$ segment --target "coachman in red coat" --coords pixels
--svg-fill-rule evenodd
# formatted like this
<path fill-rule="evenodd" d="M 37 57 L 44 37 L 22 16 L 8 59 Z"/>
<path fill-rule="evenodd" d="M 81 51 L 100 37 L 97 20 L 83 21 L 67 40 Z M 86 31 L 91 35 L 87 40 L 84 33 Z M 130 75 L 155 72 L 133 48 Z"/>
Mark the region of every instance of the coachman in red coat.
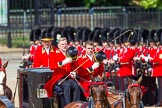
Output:
<path fill-rule="evenodd" d="M 54 88 L 56 85 L 62 88 L 63 90 L 65 100 L 65 104 L 67 104 L 73 101 L 77 101 L 80 100 L 80 88 L 76 82 L 75 81 L 75 80 L 70 77 L 70 71 L 71 72 L 73 71 L 76 66 L 76 64 L 74 60 L 73 62 L 71 57 L 67 57 L 66 53 L 67 49 L 67 42 L 66 38 L 60 38 L 58 42 L 58 48 L 60 49 L 55 50 L 54 54 L 52 55 L 54 58 L 55 59 L 51 62 L 53 63 L 51 70 L 52 68 L 54 71 L 53 76 L 52 74 L 52 79 L 47 82 L 44 87 L 46 90 L 48 94 L 48 97 L 53 97 L 54 93 Z M 69 77 L 66 78 L 66 76 L 69 76 Z M 74 46 L 69 47 L 70 48 Z M 66 79 L 64 79 L 65 77 Z M 74 97 L 71 97 L 72 96 Z"/>
<path fill-rule="evenodd" d="M 80 78 L 79 82 L 82 87 L 84 91 L 83 90 L 84 94 L 84 95 L 87 99 L 90 96 L 89 91 L 90 82 L 96 77 L 101 78 L 102 74 L 104 70 L 104 66 L 102 62 L 99 62 L 97 61 L 96 57 L 97 53 L 94 57 L 93 52 L 94 51 L 93 42 L 89 41 L 88 41 L 87 40 L 85 48 L 86 52 L 85 54 L 80 56 L 80 58 L 79 56 L 77 60 L 78 68 L 80 65 L 80 69 L 79 67 L 77 71 L 76 69 L 77 73 L 77 74 Z M 102 55 L 101 57 L 98 58 L 101 58 L 102 60 L 100 61 L 104 60 L 102 59 Z M 105 57 L 106 59 L 106 55 L 104 55 Z"/>

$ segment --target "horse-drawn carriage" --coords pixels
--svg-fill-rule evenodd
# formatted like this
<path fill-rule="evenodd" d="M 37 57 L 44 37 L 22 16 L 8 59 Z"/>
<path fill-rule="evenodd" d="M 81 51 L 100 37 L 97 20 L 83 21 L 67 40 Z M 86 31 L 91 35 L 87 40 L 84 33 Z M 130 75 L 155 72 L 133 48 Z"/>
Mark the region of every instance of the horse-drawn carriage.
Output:
<path fill-rule="evenodd" d="M 47 96 L 46 92 L 43 88 L 43 85 L 51 78 L 53 71 L 47 68 L 27 68 L 29 69 L 20 68 L 17 72 L 18 77 L 19 103 L 20 101 L 19 107 L 22 108 L 62 108 L 63 103 L 60 103 L 63 101 L 60 101 L 63 96 L 62 90 L 58 88 L 56 88 L 56 90 L 55 94 L 53 98 L 47 98 Z M 133 105 L 140 106 L 141 100 L 141 95 L 139 95 L 139 92 L 141 92 L 141 90 L 138 84 L 134 84 L 136 85 L 134 86 L 129 87 L 129 90 L 121 92 L 119 91 L 115 91 L 113 88 L 112 90 L 110 85 L 109 87 L 106 82 L 98 83 L 94 83 L 94 81 L 91 87 L 90 86 L 91 91 L 91 97 L 88 101 L 87 99 L 87 104 L 85 106 L 87 105 L 87 107 L 90 106 L 89 103 L 91 103 L 91 106 L 93 108 L 99 108 L 96 106 L 94 106 L 96 102 L 101 104 L 105 102 L 101 101 L 103 100 L 103 94 L 107 96 L 107 98 L 106 98 L 109 104 L 108 104 L 110 108 L 129 108 L 125 105 L 131 106 Z M 135 92 L 134 91 L 137 92 L 137 101 L 135 102 L 133 102 L 132 98 L 131 93 Z M 80 104 L 86 103 L 86 102 L 78 102 L 77 105 Z M 106 91 L 100 90 L 101 86 L 103 89 L 104 87 Z M 95 89 L 93 92 L 94 87 L 95 87 L 98 89 L 96 93 Z M 70 103 L 70 107 L 68 106 L 65 107 L 69 108 L 73 108 Z M 102 108 L 107 108 L 108 106 L 104 107 Z M 131 91 L 132 87 L 133 89 L 133 91 Z M 106 93 L 108 90 L 108 96 L 107 93 Z M 96 95 L 92 95 L 93 94 L 98 94 Z M 93 96 L 97 96 L 98 97 L 93 97 Z M 76 105 L 75 108 L 77 108 Z M 128 100 L 128 104 L 127 102 Z"/>
<path fill-rule="evenodd" d="M 47 95 L 46 91 L 44 90 L 43 86 L 51 77 L 53 73 L 49 68 L 19 68 L 17 71 L 18 88 L 19 98 L 19 108 L 61 108 L 63 107 L 61 101 L 63 97 L 62 89 L 56 88 L 54 95 L 55 94 L 53 98 L 48 98 Z M 133 106 L 135 106 L 139 108 L 143 108 L 143 105 L 141 101 L 142 96 L 142 92 L 139 84 L 142 80 L 142 75 L 135 83 L 130 80 L 129 81 L 130 85 L 129 85 L 127 90 L 122 92 L 111 89 L 110 85 L 108 86 L 107 82 L 92 82 L 92 84 L 90 88 L 91 93 L 91 97 L 85 102 L 79 101 L 81 102 L 74 102 L 67 105 L 66 108 L 73 108 L 73 105 L 81 106 L 93 108 L 109 108 L 107 107 L 114 108 L 129 108 Z M 14 106 L 11 100 L 11 97 L 7 97 L 7 94 L 2 95 L 4 96 L 0 96 L 0 107 L 3 108 L 2 106 L 4 106 L 4 108 L 14 108 Z M 1 76 L 5 76 L 1 78 L 1 82 L 2 81 L 0 86 L 5 87 L 7 87 L 5 83 L 3 82 L 6 77 L 5 69 L 7 65 L 5 64 L 0 70 Z M 74 108 L 78 107 L 74 106 Z M 12 94 L 9 95 L 12 96 Z M 104 107 L 99 107 L 102 106 Z"/>

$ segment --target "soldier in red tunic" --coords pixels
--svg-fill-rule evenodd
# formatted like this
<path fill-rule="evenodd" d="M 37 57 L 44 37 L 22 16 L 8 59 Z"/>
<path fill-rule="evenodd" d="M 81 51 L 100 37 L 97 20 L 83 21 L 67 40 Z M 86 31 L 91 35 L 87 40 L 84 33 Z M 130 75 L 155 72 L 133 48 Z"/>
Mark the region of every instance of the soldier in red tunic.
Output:
<path fill-rule="evenodd" d="M 25 54 L 22 56 L 23 62 L 24 63 L 23 66 L 20 67 L 27 68 L 32 67 L 33 62 L 35 55 L 36 50 L 39 45 L 40 45 L 40 41 L 41 29 L 36 28 L 38 29 L 33 29 L 30 34 L 30 40 L 32 43 L 30 47 L 29 52 L 28 54 Z"/>
<path fill-rule="evenodd" d="M 54 88 L 56 85 L 62 88 L 63 90 L 65 101 L 65 105 L 68 104 L 73 101 L 77 101 L 80 100 L 80 88 L 73 78 L 69 77 L 65 78 L 68 74 L 69 76 L 71 71 L 72 72 L 76 66 L 76 64 L 74 60 L 73 62 L 71 57 L 67 57 L 66 53 L 67 51 L 68 46 L 67 39 L 65 37 L 61 37 L 58 41 L 58 49 L 55 50 L 53 55 L 52 55 L 54 58 L 52 62 L 53 65 L 51 69 L 55 70 L 54 71 L 53 76 L 52 74 L 52 79 L 47 82 L 44 87 L 47 91 L 48 95 L 48 97 L 52 97 L 54 92 Z M 72 46 L 75 49 L 73 49 L 76 53 L 77 49 L 76 48 Z M 75 57 L 74 57 L 72 58 L 77 58 Z M 71 48 L 70 46 L 69 48 Z M 74 97 L 71 97 L 72 96 Z"/>
<path fill-rule="evenodd" d="M 118 72 L 117 70 L 117 75 L 119 78 L 118 77 L 119 85 L 118 83 L 119 87 L 119 90 L 123 90 L 124 91 L 127 87 L 127 77 L 129 77 L 133 75 L 132 71 L 133 65 L 132 61 L 134 56 L 134 52 L 131 48 L 131 42 L 133 39 L 134 35 L 130 33 L 132 33 L 133 32 L 128 32 L 124 34 L 122 38 L 123 38 L 123 41 L 125 46 L 123 48 L 122 52 L 119 52 L 121 53 L 117 56 L 114 56 L 113 59 L 115 62 L 117 59 L 120 65 L 120 68 Z"/>

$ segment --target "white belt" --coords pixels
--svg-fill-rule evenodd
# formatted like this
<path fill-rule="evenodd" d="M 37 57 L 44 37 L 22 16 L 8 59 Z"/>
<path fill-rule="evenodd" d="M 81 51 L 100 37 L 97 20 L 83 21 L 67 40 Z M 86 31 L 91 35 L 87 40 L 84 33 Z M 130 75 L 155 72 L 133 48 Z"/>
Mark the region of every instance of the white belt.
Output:
<path fill-rule="evenodd" d="M 159 64 L 159 62 L 154 62 L 153 65 L 155 64 Z"/>
<path fill-rule="evenodd" d="M 120 63 L 121 65 L 128 64 L 130 63 L 128 62 L 124 62 Z"/>

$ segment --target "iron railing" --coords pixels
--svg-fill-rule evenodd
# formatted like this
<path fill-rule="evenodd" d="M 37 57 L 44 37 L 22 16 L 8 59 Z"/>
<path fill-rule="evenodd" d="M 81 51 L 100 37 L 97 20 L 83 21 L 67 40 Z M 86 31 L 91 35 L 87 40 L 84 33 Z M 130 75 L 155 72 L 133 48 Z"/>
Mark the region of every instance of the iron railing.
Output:
<path fill-rule="evenodd" d="M 33 8 L 35 5 L 31 4 L 31 8 L 17 9 L 8 8 L 8 15 L 9 25 L 7 26 L 0 26 L 0 40 L 6 40 L 0 43 L 6 45 L 11 45 L 8 47 L 16 47 L 12 45 L 15 43 L 14 38 L 15 40 L 19 39 L 21 41 L 19 47 L 24 47 L 28 44 L 29 40 L 29 34 L 32 28 L 36 27 L 37 26 L 43 29 L 48 27 L 52 25 L 61 27 L 70 26 L 77 28 L 77 27 L 81 27 L 83 26 L 88 27 L 93 30 L 96 27 L 107 27 L 112 28 L 116 27 L 125 28 L 133 28 L 137 29 L 144 28 L 151 30 L 152 29 L 158 29 L 162 27 L 162 11 L 158 9 L 151 9 L 145 10 L 144 8 L 138 7 L 95 7 L 88 9 L 90 8 L 80 7 L 70 8 L 64 7 L 56 8 L 52 5 L 48 5 L 48 6 L 44 5 L 38 6 L 36 5 L 36 8 Z M 12 2 L 13 4 L 14 6 L 14 2 Z M 24 3 L 24 7 L 26 7 Z M 46 1 L 49 2 L 50 0 Z M 20 38 L 15 38 L 18 37 Z"/>

